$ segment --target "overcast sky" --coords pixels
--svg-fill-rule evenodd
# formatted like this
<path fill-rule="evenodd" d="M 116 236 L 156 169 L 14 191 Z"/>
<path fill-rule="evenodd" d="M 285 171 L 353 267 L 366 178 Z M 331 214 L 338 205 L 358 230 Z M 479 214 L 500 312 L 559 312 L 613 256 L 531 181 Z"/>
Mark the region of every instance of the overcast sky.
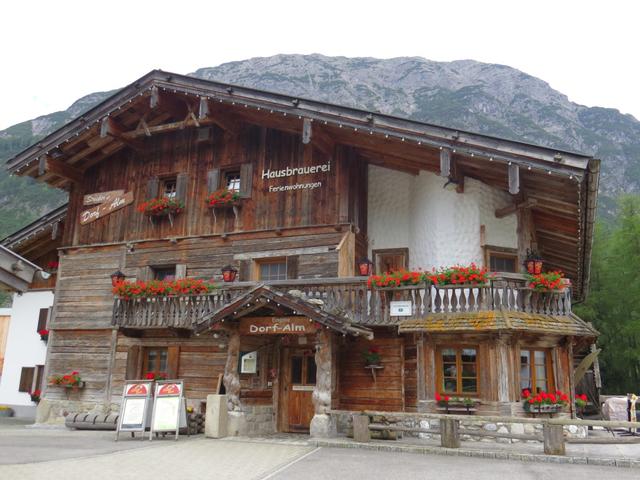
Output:
<path fill-rule="evenodd" d="M 0 2 L 0 130 L 24 120 L 67 108 L 73 101 L 85 94 L 122 87 L 154 68 L 183 73 L 232 61 L 281 53 L 321 53 L 327 55 L 379 57 L 417 56 L 440 61 L 469 59 L 512 66 L 544 80 L 579 104 L 617 108 L 640 119 L 639 69 L 640 3 L 632 0 L 584 1 L 563 0 L 497 1 L 347 1 L 217 1 L 109 0 L 57 1 L 9 0 Z"/>

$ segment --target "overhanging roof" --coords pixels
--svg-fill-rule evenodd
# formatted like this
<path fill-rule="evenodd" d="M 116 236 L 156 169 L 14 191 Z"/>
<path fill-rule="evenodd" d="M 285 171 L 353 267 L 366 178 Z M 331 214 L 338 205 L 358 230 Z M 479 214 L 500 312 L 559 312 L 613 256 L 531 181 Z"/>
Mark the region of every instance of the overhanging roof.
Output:
<path fill-rule="evenodd" d="M 513 201 L 534 200 L 536 205 L 531 208 L 539 248 L 551 268 L 564 270 L 573 281 L 576 298 L 583 298 L 587 288 L 600 162 L 588 155 L 498 138 L 338 105 L 160 71 L 154 70 L 116 93 L 98 105 L 9 160 L 6 166 L 11 173 L 30 176 L 56 187 L 67 188 L 74 182 L 79 183 L 88 169 L 125 148 L 142 149 L 148 137 L 186 128 L 212 125 L 231 132 L 241 123 L 251 123 L 301 134 L 305 125 L 313 125 L 313 143 L 320 148 L 330 148 L 338 143 L 353 148 L 367 162 L 416 174 L 421 170 L 439 172 L 439 150 L 449 149 L 459 175 L 477 179 L 499 189 L 509 191 L 508 174 L 510 165 L 518 165 L 520 172 L 521 194 Z"/>
<path fill-rule="evenodd" d="M 205 331 L 214 325 L 227 319 L 231 320 L 240 318 L 254 312 L 258 309 L 277 309 L 284 308 L 317 322 L 326 327 L 344 334 L 357 335 L 362 335 L 368 338 L 372 338 L 374 333 L 368 328 L 354 324 L 343 315 L 323 310 L 321 301 L 313 304 L 310 300 L 295 295 L 291 292 L 287 293 L 276 291 L 263 284 L 256 287 L 200 319 L 194 330 L 197 333 Z"/>
<path fill-rule="evenodd" d="M 31 283 L 36 272 L 41 271 L 41 268 L 35 265 L 19 255 L 0 244 L 0 289 L 21 292 L 25 292 Z"/>

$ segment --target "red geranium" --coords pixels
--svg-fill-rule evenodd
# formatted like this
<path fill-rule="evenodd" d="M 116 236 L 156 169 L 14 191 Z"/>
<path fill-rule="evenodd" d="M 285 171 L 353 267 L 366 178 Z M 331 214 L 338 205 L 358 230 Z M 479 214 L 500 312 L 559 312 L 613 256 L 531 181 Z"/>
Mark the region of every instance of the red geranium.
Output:
<path fill-rule="evenodd" d="M 221 206 L 232 205 L 238 202 L 240 198 L 239 192 L 235 190 L 221 189 L 210 194 L 207 198 L 207 206 L 211 208 L 212 207 L 217 207 Z"/>

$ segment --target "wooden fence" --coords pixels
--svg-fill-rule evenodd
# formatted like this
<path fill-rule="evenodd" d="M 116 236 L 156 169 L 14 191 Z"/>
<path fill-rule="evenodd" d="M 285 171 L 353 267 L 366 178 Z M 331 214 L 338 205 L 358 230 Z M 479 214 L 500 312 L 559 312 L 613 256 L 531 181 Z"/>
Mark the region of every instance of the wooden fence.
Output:
<path fill-rule="evenodd" d="M 566 438 L 564 434 L 564 426 L 603 427 L 607 429 L 640 429 L 640 422 L 589 420 L 558 418 L 533 418 L 440 414 L 372 411 L 354 412 L 338 410 L 331 410 L 331 415 L 352 415 L 353 437 L 356 442 L 369 442 L 371 438 L 371 431 L 379 431 L 421 433 L 440 435 L 441 446 L 449 448 L 459 448 L 462 435 L 536 441 L 542 442 L 544 446 L 544 453 L 550 455 L 565 455 L 565 443 L 606 444 L 640 443 L 640 437 L 626 437 Z M 460 422 L 482 424 L 491 423 L 514 424 L 531 424 L 542 425 L 542 435 L 536 434 L 521 434 L 482 430 L 471 430 L 461 428 Z M 420 420 L 438 420 L 439 428 L 408 427 L 394 424 L 371 423 L 371 417 L 380 417 L 396 421 L 415 421 L 419 424 Z"/>

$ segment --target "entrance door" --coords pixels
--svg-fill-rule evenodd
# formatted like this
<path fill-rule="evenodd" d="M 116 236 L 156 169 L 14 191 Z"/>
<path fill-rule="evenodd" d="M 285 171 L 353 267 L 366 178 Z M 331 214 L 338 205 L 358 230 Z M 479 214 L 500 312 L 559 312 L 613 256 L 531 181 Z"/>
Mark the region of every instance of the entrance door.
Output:
<path fill-rule="evenodd" d="M 316 367 L 315 358 L 312 350 L 295 350 L 291 349 L 285 356 L 287 361 L 287 366 L 284 385 L 284 393 L 286 397 L 286 412 L 283 412 L 285 421 L 284 423 L 288 426 L 287 431 L 292 432 L 309 432 L 310 423 L 314 415 L 314 409 L 312 401 L 312 395 L 316 380 Z"/>

